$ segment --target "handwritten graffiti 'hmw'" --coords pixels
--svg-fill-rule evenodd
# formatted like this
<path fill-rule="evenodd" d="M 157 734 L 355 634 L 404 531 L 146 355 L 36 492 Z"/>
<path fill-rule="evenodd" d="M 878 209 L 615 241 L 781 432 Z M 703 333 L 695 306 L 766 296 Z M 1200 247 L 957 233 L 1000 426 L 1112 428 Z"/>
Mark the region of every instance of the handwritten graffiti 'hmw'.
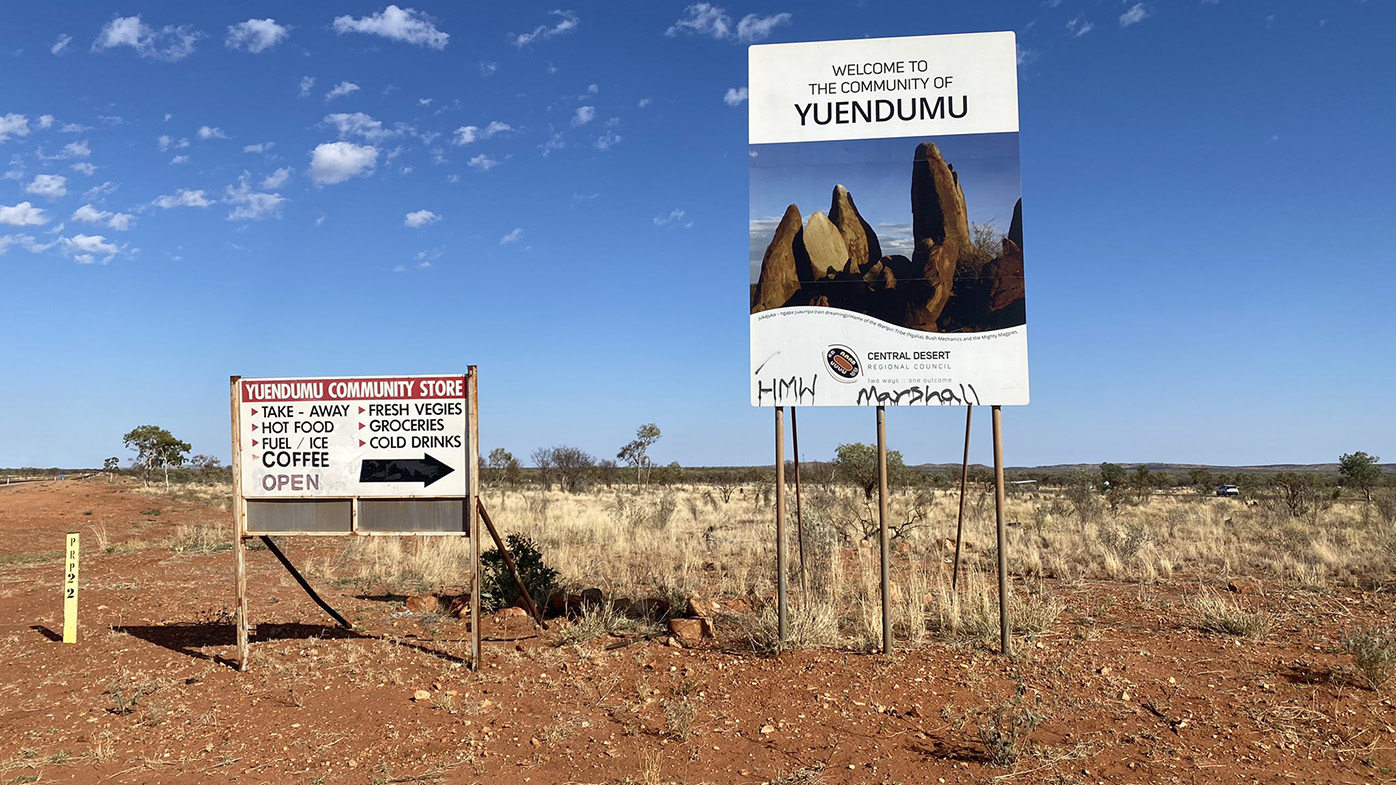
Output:
<path fill-rule="evenodd" d="M 811 378 L 807 382 L 803 377 L 794 376 L 787 378 L 770 379 L 768 383 L 758 379 L 758 406 L 763 405 L 766 395 L 772 396 L 774 405 L 813 405 L 815 398 L 815 388 L 818 377 Z"/>
<path fill-rule="evenodd" d="M 895 406 L 979 404 L 979 399 L 972 384 L 960 384 L 958 393 L 951 387 L 936 389 L 919 385 L 896 390 L 879 391 L 876 385 L 871 385 L 858 391 L 857 398 L 857 405 L 890 405 Z"/>

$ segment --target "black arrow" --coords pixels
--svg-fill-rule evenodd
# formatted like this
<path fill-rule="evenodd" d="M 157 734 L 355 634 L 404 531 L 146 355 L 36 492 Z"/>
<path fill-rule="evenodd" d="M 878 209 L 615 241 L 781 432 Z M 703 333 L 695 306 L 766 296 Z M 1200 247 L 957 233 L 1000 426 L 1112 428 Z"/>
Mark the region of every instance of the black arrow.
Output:
<path fill-rule="evenodd" d="M 364 459 L 361 465 L 360 482 L 422 482 L 424 488 L 453 472 L 454 468 L 431 456 L 424 453 L 424 459 Z"/>

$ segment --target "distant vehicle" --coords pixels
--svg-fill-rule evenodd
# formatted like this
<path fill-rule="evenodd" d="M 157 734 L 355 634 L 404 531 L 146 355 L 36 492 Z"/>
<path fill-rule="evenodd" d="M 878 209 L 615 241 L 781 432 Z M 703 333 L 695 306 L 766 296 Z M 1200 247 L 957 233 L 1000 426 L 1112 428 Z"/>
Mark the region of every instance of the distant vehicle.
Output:
<path fill-rule="evenodd" d="M 1221 497 L 1239 497 L 1240 493 L 1238 486 L 1231 484 L 1226 484 L 1218 487 L 1216 491 L 1216 496 Z"/>

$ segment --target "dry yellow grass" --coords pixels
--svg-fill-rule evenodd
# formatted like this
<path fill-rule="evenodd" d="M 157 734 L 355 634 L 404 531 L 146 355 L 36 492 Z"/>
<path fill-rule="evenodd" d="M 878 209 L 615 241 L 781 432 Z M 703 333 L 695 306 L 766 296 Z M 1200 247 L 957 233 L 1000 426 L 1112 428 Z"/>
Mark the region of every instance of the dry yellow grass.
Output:
<path fill-rule="evenodd" d="M 1008 496 L 1008 561 L 1017 585 L 1011 610 L 1015 630 L 1028 634 L 1050 624 L 1060 610 L 1041 581 L 1122 580 L 1148 585 L 1186 576 L 1189 581 L 1219 582 L 1240 574 L 1307 588 L 1342 583 L 1361 584 L 1388 574 L 1396 563 L 1396 529 L 1360 502 L 1340 502 L 1320 512 L 1316 520 L 1291 518 L 1281 505 L 1186 494 L 1157 494 L 1146 502 L 1109 509 L 1102 499 L 1042 490 Z M 743 600 L 760 618 L 775 594 L 775 534 L 772 487 L 747 484 L 725 500 L 717 487 L 701 485 L 607 489 L 575 494 L 531 488 L 486 491 L 484 499 L 500 531 L 531 537 L 571 591 L 597 586 L 609 597 L 662 597 L 677 603 L 693 595 Z M 898 489 L 890 499 L 890 522 L 894 530 L 893 623 L 897 639 L 914 643 L 931 634 L 960 638 L 990 635 L 997 627 L 993 494 L 980 485 L 967 494 L 962 579 L 958 598 L 948 587 L 958 499 L 956 491 Z M 875 648 L 881 633 L 875 503 L 853 489 L 806 487 L 802 503 L 808 596 L 802 594 L 792 502 L 788 549 L 792 606 L 806 607 L 803 636 L 813 645 L 830 641 L 830 619 L 845 646 Z M 309 568 L 318 579 L 344 579 L 396 589 L 460 588 L 468 571 L 469 544 L 455 539 L 367 538 L 348 542 L 338 556 L 316 560 Z M 764 640 L 759 617 L 743 633 L 754 641 Z M 199 492 L 215 500 L 226 488 Z"/>

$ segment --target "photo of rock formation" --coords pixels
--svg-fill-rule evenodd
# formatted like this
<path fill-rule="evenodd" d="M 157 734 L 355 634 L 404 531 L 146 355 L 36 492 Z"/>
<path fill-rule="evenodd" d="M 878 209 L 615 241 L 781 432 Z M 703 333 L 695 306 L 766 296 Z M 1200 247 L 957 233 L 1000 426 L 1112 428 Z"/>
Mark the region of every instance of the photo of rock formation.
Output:
<path fill-rule="evenodd" d="M 884 255 L 877 233 L 859 212 L 852 193 L 842 184 L 834 184 L 828 212 L 816 212 L 805 220 L 794 203 L 786 209 L 762 257 L 759 278 L 751 287 L 751 314 L 776 308 L 805 306 L 830 307 L 858 312 L 898 326 L 929 332 L 986 332 L 1025 324 L 1021 199 L 1016 201 L 1007 235 L 988 237 L 981 228 L 972 233 L 959 176 L 934 142 L 917 144 L 912 160 L 910 191 L 913 245 L 912 256 Z"/>

